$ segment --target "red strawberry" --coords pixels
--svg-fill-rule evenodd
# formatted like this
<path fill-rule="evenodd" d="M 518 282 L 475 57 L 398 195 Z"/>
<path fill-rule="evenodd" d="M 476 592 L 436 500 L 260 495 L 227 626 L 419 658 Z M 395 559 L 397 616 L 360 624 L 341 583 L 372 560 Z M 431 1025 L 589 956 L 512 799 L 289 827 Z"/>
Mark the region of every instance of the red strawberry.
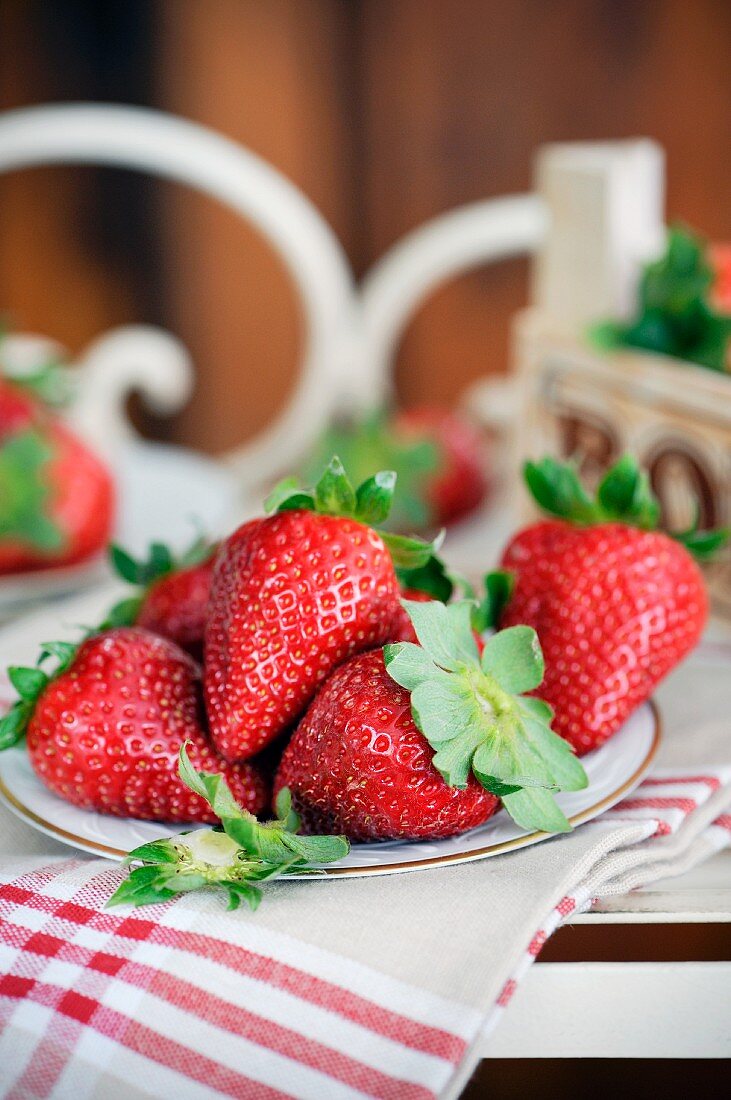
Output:
<path fill-rule="evenodd" d="M 323 680 L 349 656 L 387 640 L 397 606 L 398 588 L 391 553 L 407 564 L 419 565 L 431 554 L 430 546 L 397 536 L 381 536 L 368 524 L 383 521 L 396 479 L 390 474 L 378 474 L 354 492 L 338 459 L 333 459 L 313 493 L 304 492 L 288 480 L 274 491 L 267 504 L 279 513 L 244 525 L 222 544 L 216 562 L 205 639 L 205 697 L 212 737 L 218 751 L 228 759 L 246 759 L 261 750 L 299 717 Z"/>
<path fill-rule="evenodd" d="M 493 635 L 480 654 L 472 629 L 473 601 L 465 600 L 449 605 L 434 601 L 404 602 L 420 644 L 402 642 L 354 658 L 335 672 L 319 692 L 285 750 L 274 788 L 289 787 L 295 808 L 311 831 L 341 830 L 354 839 L 421 838 L 453 835 L 484 822 L 497 808 L 498 796 L 515 821 L 525 828 L 559 832 L 571 827 L 554 799 L 558 791 L 585 788 L 587 777 L 567 744 L 550 729 L 551 710 L 543 701 L 522 696 L 540 683 L 544 664 L 535 632 L 524 625 Z"/>
<path fill-rule="evenodd" d="M 8 673 L 21 698 L 0 726 L 0 748 L 15 742 L 26 725 L 28 750 L 34 770 L 50 790 L 76 805 L 112 815 L 175 822 L 217 822 L 206 800 L 190 792 L 177 773 L 179 748 L 187 739 L 193 765 L 224 775 L 237 800 L 250 812 L 261 812 L 267 801 L 267 786 L 254 766 L 225 764 L 213 752 L 203 731 L 198 665 L 176 645 L 138 627 L 124 627 L 91 636 L 78 647 L 64 643 L 49 644 L 45 652 L 57 656 L 61 664 L 51 679 L 40 668 L 10 669 Z"/>
<path fill-rule="evenodd" d="M 438 527 L 462 519 L 479 507 L 486 495 L 488 486 L 485 470 L 486 465 L 484 441 L 477 429 L 464 417 L 444 409 L 429 407 L 420 407 L 403 412 L 395 417 L 394 431 L 413 443 L 420 440 L 431 443 L 437 454 L 436 469 L 427 476 L 423 491 L 429 514 L 428 524 Z"/>
<path fill-rule="evenodd" d="M 33 425 L 37 412 L 37 404 L 32 397 L 22 386 L 0 376 L 0 444 L 8 437 L 27 429 Z"/>
<path fill-rule="evenodd" d="M 536 523 L 520 532 L 505 550 L 501 566 L 515 575 L 514 591 L 500 618 L 501 625 L 530 624 L 538 633 L 546 662 L 546 676 L 537 694 L 554 708 L 554 728 L 582 754 L 596 748 L 619 729 L 634 709 L 651 695 L 659 681 L 696 645 L 707 619 L 708 603 L 703 577 L 686 546 L 703 557 L 719 546 L 724 536 L 693 531 L 681 537 L 686 545 L 654 529 L 660 511 L 637 464 L 627 455 L 605 477 L 594 500 L 585 493 L 573 469 L 548 460 L 526 466 L 526 479 L 541 507 L 564 518 Z"/>
<path fill-rule="evenodd" d="M 47 413 L 36 412 L 22 393 L 8 405 L 5 385 L 0 400 L 0 481 L 4 487 L 0 500 L 0 573 L 70 564 L 83 560 L 100 551 L 108 540 L 113 520 L 114 496 L 112 480 L 106 468 L 79 439 L 56 418 Z"/>
<path fill-rule="evenodd" d="M 709 259 L 714 275 L 714 281 L 711 291 L 711 302 L 714 308 L 724 315 L 731 315 L 731 244 L 724 243 L 711 245 L 709 249 Z"/>
<path fill-rule="evenodd" d="M 438 838 L 458 834 L 485 822 L 498 809 L 498 799 L 484 790 L 473 776 L 463 790 L 448 786 L 432 762 L 434 752 L 412 718 L 410 694 L 390 677 L 384 665 L 382 649 L 356 656 L 336 671 L 320 690 L 294 734 L 284 754 L 275 782 L 275 793 L 285 786 L 290 789 L 296 812 L 302 815 L 304 830 L 317 833 L 340 832 L 355 840 Z"/>
<path fill-rule="evenodd" d="M 389 643 L 404 642 L 416 643 L 417 639 L 413 624 L 407 610 L 403 605 L 399 604 L 395 613 L 388 639 Z M 419 590 L 412 590 L 407 588 L 401 590 L 400 595 L 402 599 L 418 602 L 429 602 L 433 597 L 426 592 Z"/>
<path fill-rule="evenodd" d="M 152 583 L 145 596 L 137 618 L 139 625 L 174 641 L 184 649 L 201 659 L 203 654 L 203 639 L 213 573 L 214 555 L 203 563 L 176 571 Z"/>
<path fill-rule="evenodd" d="M 173 641 L 200 661 L 203 656 L 203 639 L 211 588 L 216 549 L 203 539 L 199 539 L 177 560 L 168 547 L 160 543 L 152 543 L 146 561 L 138 561 L 117 545 L 110 548 L 111 561 L 118 574 L 124 579 L 142 589 L 140 594 L 124 600 L 110 612 L 109 625 L 136 624 Z"/>

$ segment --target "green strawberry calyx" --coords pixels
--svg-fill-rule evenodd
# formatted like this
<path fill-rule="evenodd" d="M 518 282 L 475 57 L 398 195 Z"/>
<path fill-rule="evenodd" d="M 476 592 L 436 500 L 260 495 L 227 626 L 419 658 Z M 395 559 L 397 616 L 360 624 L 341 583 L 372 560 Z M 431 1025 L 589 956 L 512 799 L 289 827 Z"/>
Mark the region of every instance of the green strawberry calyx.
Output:
<path fill-rule="evenodd" d="M 497 629 L 503 609 L 507 606 L 513 591 L 515 583 L 515 578 L 513 574 L 507 571 L 493 571 L 486 574 L 483 579 L 483 593 L 477 602 L 472 614 L 472 626 L 480 635 L 489 629 Z"/>
<path fill-rule="evenodd" d="M 535 501 L 544 512 L 580 526 L 617 522 L 649 531 L 658 529 L 661 516 L 660 505 L 652 490 L 647 474 L 632 455 L 626 453 L 605 474 L 593 496 L 584 488 L 574 464 L 546 457 L 536 462 L 526 461 L 523 471 L 526 484 Z M 709 560 L 729 539 L 729 529 L 699 530 L 696 522 L 688 531 L 671 533 L 671 537 L 683 544 L 698 560 Z"/>
<path fill-rule="evenodd" d="M 382 530 L 381 524 L 388 518 L 398 476 L 391 470 L 378 472 L 365 480 L 356 489 L 351 483 L 339 458 L 333 455 L 313 489 L 303 487 L 297 477 L 289 477 L 279 482 L 266 499 L 264 507 L 267 513 L 304 509 L 326 515 L 350 518 L 376 529 L 389 550 L 397 572 L 422 569 L 435 557 L 443 539 L 443 532 L 430 542 L 419 538 L 401 535 Z"/>
<path fill-rule="evenodd" d="M 53 451 L 41 433 L 33 428 L 12 435 L 0 444 L 0 540 L 15 540 L 41 552 L 52 553 L 62 549 L 65 542 L 64 534 L 48 513 L 52 489 L 48 474 L 48 466 L 53 457 Z"/>
<path fill-rule="evenodd" d="M 236 802 L 223 776 L 197 771 L 189 761 L 186 741 L 180 748 L 178 769 L 181 780 L 208 803 L 221 821 L 222 828 L 201 828 L 140 846 L 129 853 L 126 863 L 137 864 L 106 904 L 130 904 L 137 906 L 168 901 L 178 894 L 206 887 L 219 887 L 228 895 L 228 910 L 237 909 L 243 900 L 254 911 L 262 899 L 261 884 L 286 875 L 323 872 L 319 865 L 337 862 L 349 853 L 349 841 L 343 836 L 303 836 L 299 834 L 300 819 L 293 809 L 289 790 L 283 787 L 276 800 L 276 819 L 262 824 Z"/>
<path fill-rule="evenodd" d="M 365 479 L 373 469 L 389 469 L 397 473 L 397 486 L 387 520 L 387 526 L 394 531 L 423 530 L 433 524 L 433 511 L 428 498 L 428 482 L 443 464 L 443 458 L 438 441 L 432 438 L 428 430 L 406 432 L 398 426 L 393 409 L 378 408 L 358 417 L 343 418 L 327 430 L 315 448 L 315 452 L 306 464 L 304 477 L 317 477 L 331 455 L 338 454 L 353 477 Z"/>
<path fill-rule="evenodd" d="M 66 362 L 58 356 L 52 356 L 36 365 L 30 370 L 20 373 L 9 372 L 4 362 L 2 346 L 9 334 L 9 327 L 5 319 L 0 318 L 0 375 L 11 385 L 19 390 L 27 392 L 51 408 L 60 408 L 68 404 L 73 394 L 72 377 Z"/>
<path fill-rule="evenodd" d="M 149 545 L 147 558 L 137 559 L 128 551 L 117 544 L 110 544 L 108 554 L 111 566 L 119 577 L 139 589 L 135 594 L 120 601 L 110 609 L 99 630 L 134 624 L 147 594 L 156 581 L 171 574 L 203 563 L 213 554 L 216 544 L 200 533 L 182 554 L 176 555 L 165 543 L 153 542 Z"/>
<path fill-rule="evenodd" d="M 449 786 L 464 790 L 471 773 L 488 792 L 500 797 L 507 812 L 521 828 L 553 833 L 570 831 L 571 826 L 555 799 L 558 792 L 579 790 L 587 787 L 587 775 L 570 745 L 551 729 L 552 709 L 541 699 L 523 693 L 536 690 L 544 677 L 544 661 L 536 632 L 528 626 L 515 626 L 490 636 L 480 657 L 472 629 L 473 601 L 464 600 L 448 605 L 434 601 L 425 603 L 403 600 L 403 605 L 411 618 L 419 644 L 401 642 L 384 646 L 384 663 L 391 678 L 410 692 L 413 720 L 434 750 L 433 763 Z"/>
<path fill-rule="evenodd" d="M 42 643 L 36 667 L 20 666 L 10 666 L 7 670 L 7 675 L 18 696 L 17 700 L 0 720 L 0 751 L 12 747 L 22 739 L 39 698 L 48 685 L 70 667 L 78 650 L 78 644 L 60 641 Z M 56 663 L 51 671 L 42 667 L 50 659 L 54 659 Z"/>

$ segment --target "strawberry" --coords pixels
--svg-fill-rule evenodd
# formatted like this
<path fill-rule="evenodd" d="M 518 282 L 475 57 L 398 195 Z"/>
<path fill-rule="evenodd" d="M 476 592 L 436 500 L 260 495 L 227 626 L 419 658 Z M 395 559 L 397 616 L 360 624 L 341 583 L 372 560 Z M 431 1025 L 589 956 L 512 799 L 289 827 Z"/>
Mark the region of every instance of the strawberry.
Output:
<path fill-rule="evenodd" d="M 484 442 L 479 432 L 466 418 L 450 411 L 433 407 L 419 407 L 397 414 L 393 429 L 406 440 L 414 442 L 421 440 L 431 443 L 437 454 L 436 468 L 428 475 L 423 490 L 428 512 L 427 526 L 440 527 L 466 517 L 480 506 L 488 491 Z"/>
<path fill-rule="evenodd" d="M 108 540 L 113 519 L 114 495 L 111 477 L 104 466 L 62 422 L 18 384 L 0 380 L 0 573 L 71 564 L 87 559 L 102 549 Z"/>
<path fill-rule="evenodd" d="M 300 716 L 322 681 L 349 656 L 387 641 L 397 605 L 398 586 L 392 557 L 405 567 L 422 565 L 433 551 L 430 545 L 400 536 L 379 534 L 371 525 L 386 517 L 396 478 L 392 473 L 377 474 L 354 491 L 338 459 L 334 458 L 313 491 L 304 491 L 290 478 L 277 487 L 267 501 L 267 509 L 276 513 L 243 525 L 222 544 L 216 560 L 205 639 L 205 697 L 212 738 L 218 751 L 228 760 L 247 759 L 273 740 Z"/>
<path fill-rule="evenodd" d="M 711 288 L 710 296 L 712 306 L 720 313 L 727 316 L 731 314 L 731 244 L 725 243 L 723 244 L 714 244 L 709 247 L 708 259 L 713 272 L 714 281 Z"/>
<path fill-rule="evenodd" d="M 391 679 L 384 665 L 382 649 L 354 656 L 330 677 L 313 701 L 286 748 L 275 782 L 275 792 L 286 786 L 292 791 L 293 803 L 308 833 L 340 831 L 353 840 L 415 839 L 444 837 L 457 834 L 484 823 L 498 808 L 498 799 L 484 790 L 473 776 L 464 790 L 449 787 L 432 763 L 433 751 L 412 720 L 410 694 Z"/>
<path fill-rule="evenodd" d="M 36 404 L 31 395 L 21 386 L 7 379 L 0 376 L 0 444 L 8 437 L 16 434 L 33 426 L 36 415 Z"/>
<path fill-rule="evenodd" d="M 308 832 L 339 830 L 353 840 L 437 838 L 457 834 L 485 822 L 497 809 L 499 795 L 508 811 L 522 826 L 563 832 L 570 826 L 553 799 L 557 789 L 574 790 L 586 786 L 586 776 L 568 746 L 549 729 L 550 709 L 543 702 L 515 694 L 536 687 L 544 670 L 535 632 L 524 626 L 505 631 L 488 640 L 481 659 L 471 629 L 471 600 L 447 606 L 437 601 L 404 602 L 420 644 L 400 643 L 354 657 L 335 672 L 318 693 L 286 748 L 275 782 L 275 792 L 286 786 Z"/>
<path fill-rule="evenodd" d="M 388 641 L 394 643 L 402 641 L 416 643 L 417 639 L 412 622 L 406 609 L 400 602 L 397 607 L 389 634 Z M 401 599 L 416 602 L 429 602 L 433 597 L 426 592 L 416 589 L 401 588 Z"/>
<path fill-rule="evenodd" d="M 21 698 L 0 723 L 0 748 L 15 743 L 26 730 L 30 762 L 42 782 L 52 791 L 75 805 L 113 815 L 173 822 L 217 822 L 217 817 L 203 798 L 192 793 L 180 779 L 176 767 L 180 746 L 189 740 L 192 763 L 224 775 L 237 799 L 251 812 L 260 812 L 267 800 L 267 786 L 253 765 L 228 765 L 215 756 L 202 727 L 199 669 L 191 657 L 171 642 L 138 627 L 121 627 L 87 637 L 78 647 L 69 643 L 50 643 L 44 646 L 41 661 L 36 668 L 10 668 L 7 673 Z M 50 676 L 41 666 L 50 657 L 57 658 L 58 666 Z"/>
<path fill-rule="evenodd" d="M 546 660 L 546 674 L 539 695 L 555 709 L 554 727 L 581 755 L 597 747 L 621 727 L 632 711 L 651 695 L 658 683 L 698 642 L 709 610 L 703 577 L 689 550 L 702 557 L 714 552 L 726 534 L 692 531 L 674 539 L 655 529 L 660 513 L 646 478 L 633 458 L 625 456 L 602 480 L 595 499 L 586 494 L 573 468 L 548 459 L 524 467 L 527 484 L 541 507 L 558 518 L 535 523 L 516 534 L 503 554 L 502 567 L 514 575 L 514 591 L 500 617 L 500 625 L 529 624 L 537 631 Z"/>
<path fill-rule="evenodd" d="M 432 407 L 417 407 L 404 412 L 378 411 L 355 421 L 331 428 L 325 435 L 310 466 L 318 469 L 334 451 L 340 454 L 352 476 L 365 478 L 372 469 L 382 467 L 393 469 L 399 477 L 387 526 L 396 531 L 435 529 L 464 517 L 480 505 L 488 490 L 484 441 L 472 424 L 459 414 Z"/>
<path fill-rule="evenodd" d="M 203 639 L 211 587 L 216 548 L 200 537 L 181 557 L 176 559 L 168 547 L 160 543 L 151 544 L 146 562 L 137 560 L 119 546 L 110 546 L 110 559 L 117 573 L 124 579 L 140 588 L 139 593 L 120 602 L 110 612 L 109 625 L 127 625 L 136 624 L 173 641 L 200 661 L 203 655 Z"/>

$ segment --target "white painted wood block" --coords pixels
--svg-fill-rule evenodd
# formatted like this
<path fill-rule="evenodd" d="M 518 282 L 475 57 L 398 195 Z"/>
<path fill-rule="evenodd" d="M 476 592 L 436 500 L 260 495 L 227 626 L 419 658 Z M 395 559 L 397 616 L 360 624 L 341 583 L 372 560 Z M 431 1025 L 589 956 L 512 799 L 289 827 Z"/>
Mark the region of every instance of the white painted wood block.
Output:
<path fill-rule="evenodd" d="M 683 962 L 675 963 L 558 963 L 534 965 L 518 988 L 509 1008 L 481 1049 L 482 1058 L 726 1058 L 731 1056 L 731 962 Z"/>
<path fill-rule="evenodd" d="M 662 147 L 647 138 L 617 142 L 553 144 L 541 148 L 536 160 L 536 188 L 549 210 L 548 234 L 534 265 L 533 284 L 534 305 L 551 317 L 554 327 L 573 332 L 602 317 L 625 317 L 631 307 L 640 264 L 661 252 L 664 238 L 664 157 Z"/>

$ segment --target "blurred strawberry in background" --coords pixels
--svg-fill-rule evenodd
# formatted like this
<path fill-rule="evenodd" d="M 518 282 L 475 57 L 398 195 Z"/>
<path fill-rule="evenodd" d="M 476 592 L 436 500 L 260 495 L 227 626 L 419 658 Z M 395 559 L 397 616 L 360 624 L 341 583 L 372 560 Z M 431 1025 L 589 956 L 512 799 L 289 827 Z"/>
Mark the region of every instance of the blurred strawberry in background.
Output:
<path fill-rule="evenodd" d="M 710 245 L 709 250 L 709 261 L 714 273 L 714 282 L 711 289 L 711 300 L 716 310 L 724 314 L 731 315 L 731 243 Z"/>
<path fill-rule="evenodd" d="M 489 491 L 488 461 L 484 439 L 472 422 L 462 415 L 437 406 L 418 406 L 407 410 L 382 410 L 370 413 L 362 418 L 333 426 L 324 435 L 306 466 L 303 477 L 309 481 L 316 480 L 333 454 L 337 454 L 354 481 L 363 481 L 376 468 L 396 471 L 397 481 L 391 513 L 385 525 L 390 529 L 407 533 L 439 528 L 465 518 L 480 506 Z"/>
<path fill-rule="evenodd" d="M 58 388 L 52 378 L 58 367 L 51 364 L 27 378 L 0 377 L 0 574 L 78 563 L 101 551 L 110 537 L 114 514 L 114 490 L 111 476 L 100 460 L 65 425 L 43 397 Z"/>

